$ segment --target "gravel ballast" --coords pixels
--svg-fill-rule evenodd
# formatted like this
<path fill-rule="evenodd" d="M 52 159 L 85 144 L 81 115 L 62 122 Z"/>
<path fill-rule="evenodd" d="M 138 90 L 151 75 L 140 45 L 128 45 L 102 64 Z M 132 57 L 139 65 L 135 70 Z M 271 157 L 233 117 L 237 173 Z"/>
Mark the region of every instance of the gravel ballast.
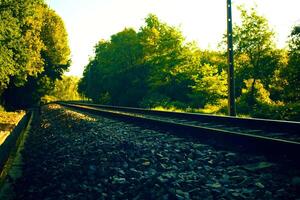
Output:
<path fill-rule="evenodd" d="M 39 122 L 35 124 L 28 136 L 23 153 L 23 176 L 14 183 L 15 199 L 56 199 L 166 199 L 300 199 L 300 174 L 299 169 L 269 162 L 262 156 L 256 156 L 221 150 L 215 148 L 187 138 L 181 138 L 177 136 L 156 131 L 119 121 L 91 115 L 87 115 L 66 109 L 58 105 L 53 104 L 43 107 Z"/>

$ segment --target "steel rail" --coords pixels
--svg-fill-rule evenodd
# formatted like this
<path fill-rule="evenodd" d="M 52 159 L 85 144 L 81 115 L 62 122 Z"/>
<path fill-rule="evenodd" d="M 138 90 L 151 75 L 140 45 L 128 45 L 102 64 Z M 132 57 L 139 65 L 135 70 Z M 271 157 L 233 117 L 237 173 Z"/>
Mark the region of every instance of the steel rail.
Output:
<path fill-rule="evenodd" d="M 91 106 L 104 109 L 110 109 L 119 111 L 140 113 L 141 114 L 148 114 L 160 116 L 169 117 L 182 118 L 188 120 L 193 120 L 201 122 L 206 122 L 210 123 L 213 122 L 222 124 L 227 125 L 237 125 L 244 128 L 254 129 L 254 128 L 266 131 L 283 132 L 296 134 L 300 135 L 300 122 L 280 120 L 275 120 L 255 118 L 243 118 L 228 116 L 222 116 L 205 114 L 178 112 L 162 111 L 145 109 L 139 108 L 125 107 L 121 107 L 97 104 L 76 102 L 64 102 L 69 103 L 80 105 L 84 105 Z"/>
<path fill-rule="evenodd" d="M 219 128 L 215 128 L 200 126 L 190 125 L 182 123 L 172 122 L 160 119 L 151 119 L 137 113 L 125 113 L 118 110 L 110 110 L 88 105 L 84 105 L 65 103 L 60 102 L 61 105 L 78 110 L 94 114 L 121 120 L 133 123 L 141 123 L 152 126 L 152 128 L 166 131 L 170 131 L 174 133 L 179 134 L 182 136 L 196 138 L 202 141 L 212 143 L 217 146 L 227 147 L 230 149 L 238 149 L 242 151 L 247 151 L 257 153 L 263 153 L 276 160 L 280 157 L 281 158 L 295 161 L 299 163 L 298 155 L 300 151 L 300 143 L 286 140 L 278 139 L 262 136 L 242 133 L 234 131 L 223 130 Z"/>

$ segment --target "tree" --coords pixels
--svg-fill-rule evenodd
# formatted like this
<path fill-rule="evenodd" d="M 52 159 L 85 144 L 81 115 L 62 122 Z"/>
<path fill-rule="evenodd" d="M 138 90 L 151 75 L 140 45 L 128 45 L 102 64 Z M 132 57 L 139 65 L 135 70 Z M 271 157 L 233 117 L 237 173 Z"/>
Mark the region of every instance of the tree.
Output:
<path fill-rule="evenodd" d="M 39 16 L 35 18 L 28 17 L 26 19 L 31 26 L 38 27 L 38 30 L 32 28 L 28 30 L 23 39 L 26 41 L 25 46 L 28 46 L 33 49 L 33 53 L 27 52 L 24 56 L 24 58 L 30 57 L 30 60 L 27 64 L 25 70 L 28 74 L 26 75 L 23 69 L 15 69 L 18 73 L 11 77 L 9 83 L 4 91 L 3 96 L 5 106 L 12 109 L 28 107 L 39 102 L 40 98 L 52 89 L 53 89 L 55 80 L 61 78 L 62 74 L 70 66 L 70 53 L 66 31 L 63 22 L 59 16 L 46 5 L 41 3 L 32 3 L 32 12 Z M 29 64 L 37 67 L 32 69 L 28 67 Z M 38 40 L 41 46 L 34 45 Z M 35 61 L 40 59 L 40 62 Z M 21 79 L 24 82 L 20 82 Z"/>
<path fill-rule="evenodd" d="M 286 80 L 286 84 L 284 88 L 285 90 L 285 95 L 284 97 L 285 101 L 290 103 L 295 102 L 299 102 L 300 100 L 300 26 L 295 26 L 291 32 L 289 39 L 288 62 L 287 67 L 282 70 L 281 73 L 282 77 Z"/>
<path fill-rule="evenodd" d="M 4 0 L 0 2 L 0 52 L 1 50 L 0 59 L 0 97 L 5 88 L 7 88 L 9 83 L 19 86 L 23 85 L 26 81 L 28 76 L 35 76 L 43 70 L 43 60 L 41 57 L 40 52 L 44 45 L 40 37 L 42 25 L 43 12 L 39 7 L 44 3 L 39 0 L 26 0 L 22 1 Z"/>
<path fill-rule="evenodd" d="M 223 70 L 224 64 L 224 59 L 219 52 L 201 52 L 195 43 L 187 43 L 181 32 L 178 28 L 170 26 L 162 22 L 154 15 L 150 14 L 145 20 L 145 25 L 137 32 L 132 29 L 126 29 L 111 36 L 109 41 L 100 40 L 95 48 L 95 55 L 86 66 L 78 88 L 80 93 L 96 102 L 127 106 L 141 106 L 145 107 L 164 106 L 172 106 L 184 108 L 188 106 L 201 107 L 208 103 L 216 103 L 220 98 L 224 98 L 224 93 L 226 72 Z"/>
<path fill-rule="evenodd" d="M 226 99 L 227 95 L 227 74 L 225 70 L 220 70 L 218 65 L 211 65 L 207 63 L 204 63 L 204 64 L 198 67 L 196 67 L 197 71 L 192 76 L 193 79 L 195 83 L 192 87 L 193 88 L 193 92 L 189 95 L 192 99 L 193 104 L 196 104 L 192 107 L 203 107 L 208 104 L 215 105 L 213 104 L 218 104 L 220 99 Z"/>
<path fill-rule="evenodd" d="M 44 44 L 45 48 L 42 49 L 41 54 L 45 64 L 44 69 L 42 76 L 47 76 L 53 80 L 59 79 L 68 68 L 70 65 L 70 50 L 68 44 L 68 36 L 63 22 L 61 18 L 52 10 L 44 6 L 44 20 L 41 33 L 41 37 Z"/>
<path fill-rule="evenodd" d="M 235 25 L 234 30 L 234 47 L 235 51 L 236 71 L 236 86 L 238 91 L 236 93 L 237 95 L 241 95 L 242 88 L 246 87 L 244 86 L 244 80 L 251 80 L 250 94 L 248 100 L 249 106 L 253 106 L 255 102 L 255 85 L 258 79 L 260 80 L 264 87 L 268 89 L 269 85 L 280 60 L 280 56 L 275 48 L 274 37 L 274 32 L 270 30 L 267 19 L 257 14 L 253 7 L 250 11 L 248 11 L 241 7 L 238 7 L 241 13 L 242 25 Z"/>
<path fill-rule="evenodd" d="M 42 99 L 44 102 L 55 101 L 60 101 L 77 100 L 81 100 L 81 97 L 77 91 L 78 91 L 78 83 L 80 79 L 78 77 L 72 76 L 62 76 L 62 79 L 60 80 L 56 80 L 55 83 L 54 89 L 42 98 Z"/>
<path fill-rule="evenodd" d="M 189 73 L 190 69 L 199 64 L 199 57 L 195 52 L 198 50 L 193 43 L 189 43 L 185 44 L 185 39 L 179 29 L 168 25 L 159 21 L 155 15 L 150 14 L 145 20 L 146 25 L 141 28 L 139 34 L 145 57 L 144 58 L 145 64 L 149 70 L 149 75 L 147 81 L 149 89 L 147 95 L 144 99 L 143 104 L 150 106 L 155 106 L 155 104 L 160 104 L 164 101 L 170 101 L 187 103 L 190 100 L 188 95 L 193 89 L 189 86 L 194 83 Z"/>
<path fill-rule="evenodd" d="M 146 91 L 144 82 L 147 71 L 142 62 L 143 56 L 137 33 L 132 29 L 127 28 L 122 31 L 114 35 L 112 35 L 110 41 L 100 41 L 95 48 L 95 56 L 86 67 L 82 78 L 79 84 L 79 92 L 92 99 L 96 102 L 106 103 L 107 99 L 111 99 L 110 103 L 117 105 L 126 105 L 137 106 Z"/>

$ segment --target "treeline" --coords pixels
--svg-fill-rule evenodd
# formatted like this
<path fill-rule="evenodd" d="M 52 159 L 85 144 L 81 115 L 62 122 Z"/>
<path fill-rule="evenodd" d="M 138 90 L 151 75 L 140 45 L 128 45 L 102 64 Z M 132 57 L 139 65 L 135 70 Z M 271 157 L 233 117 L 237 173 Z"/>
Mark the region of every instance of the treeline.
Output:
<path fill-rule="evenodd" d="M 70 64 L 70 52 L 67 35 L 64 24 L 61 18 L 52 10 L 48 6 L 43 0 L 1 0 L 0 3 L 0 91 L 0 104 L 7 109 L 17 109 L 29 107 L 39 103 L 41 97 L 53 89 L 55 80 L 60 79 L 62 75 L 68 68 Z"/>
<path fill-rule="evenodd" d="M 80 100 L 84 100 L 83 97 L 80 96 L 78 92 L 78 85 L 80 78 L 75 76 L 68 76 L 64 75 L 63 74 L 62 79 L 58 80 L 55 81 L 54 87 L 51 91 L 41 98 L 42 102 L 44 103 L 56 101 L 61 101 Z"/>
<path fill-rule="evenodd" d="M 173 107 L 183 109 L 199 108 L 206 111 L 226 113 L 227 107 L 227 61 L 225 48 L 221 48 L 220 51 L 201 50 L 193 43 L 187 42 L 178 28 L 169 25 L 160 21 L 156 16 L 151 14 L 145 20 L 145 24 L 138 31 L 128 28 L 112 36 L 109 41 L 101 40 L 95 47 L 95 55 L 86 66 L 79 84 L 79 92 L 86 97 L 98 103 L 127 106 L 152 107 L 161 106 L 167 108 Z M 275 44 L 274 35 L 266 19 L 258 14 L 254 9 L 248 10 L 240 7 L 242 24 L 234 27 L 235 74 L 237 110 L 239 114 L 249 116 L 296 120 L 300 120 L 300 103 L 299 99 L 300 91 L 300 32 L 299 27 L 294 27 L 288 39 L 288 49 L 278 49 Z M 224 47 L 226 42 L 224 37 L 223 45 Z"/>
<path fill-rule="evenodd" d="M 161 105 L 166 106 L 170 104 L 180 107 L 184 107 L 190 105 L 194 107 L 203 106 L 208 103 L 216 103 L 218 100 L 226 97 L 226 74 L 223 69 L 226 63 L 220 52 L 201 52 L 194 43 L 187 43 L 178 28 L 169 26 L 159 21 L 155 15 L 149 15 L 146 21 L 146 25 L 140 28 L 139 33 L 132 29 L 126 29 L 112 36 L 110 41 L 100 41 L 95 48 L 95 56 L 86 67 L 79 85 L 79 91 L 96 102 L 118 105 L 151 107 Z M 224 62 L 224 65 L 216 65 L 216 62 L 220 63 Z"/>

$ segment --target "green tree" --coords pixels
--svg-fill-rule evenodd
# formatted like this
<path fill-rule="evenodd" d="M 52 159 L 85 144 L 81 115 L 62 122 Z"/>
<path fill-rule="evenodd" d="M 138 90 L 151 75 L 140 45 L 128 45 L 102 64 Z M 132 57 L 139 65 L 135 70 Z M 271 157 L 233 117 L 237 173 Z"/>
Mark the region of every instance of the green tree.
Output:
<path fill-rule="evenodd" d="M 70 64 L 70 50 L 68 44 L 68 36 L 63 22 L 61 18 L 52 10 L 44 6 L 43 23 L 41 34 L 41 38 L 45 46 L 41 51 L 41 55 L 44 61 L 44 71 L 40 74 L 43 76 L 48 76 L 50 79 L 55 80 L 61 77 L 68 68 Z"/>
<path fill-rule="evenodd" d="M 173 106 L 183 108 L 188 106 L 199 107 L 203 107 L 208 103 L 212 104 L 218 102 L 218 99 L 224 98 L 224 89 L 226 92 L 226 84 L 224 81 L 227 73 L 223 70 L 224 64 L 224 57 L 218 52 L 200 51 L 198 47 L 193 43 L 187 43 L 179 29 L 162 22 L 154 15 L 150 14 L 145 20 L 145 25 L 140 28 L 139 32 L 136 32 L 132 29 L 126 29 L 112 36 L 109 41 L 105 41 L 101 40 L 95 47 L 95 55 L 86 66 L 78 88 L 80 93 L 96 102 L 108 103 L 116 105 L 139 106 L 149 107 L 160 106 Z"/>
<path fill-rule="evenodd" d="M 62 78 L 61 80 L 57 80 L 55 81 L 55 85 L 53 90 L 43 97 L 42 96 L 42 101 L 46 102 L 55 101 L 61 101 L 76 100 L 80 100 L 82 99 L 78 92 L 78 84 L 80 79 L 78 77 L 72 76 L 62 76 Z"/>
<path fill-rule="evenodd" d="M 30 3 L 30 7 L 32 7 L 32 16 L 27 17 L 26 22 L 30 25 L 26 25 L 26 33 L 22 38 L 22 30 L 20 40 L 25 41 L 25 46 L 31 49 L 32 47 L 32 52 L 29 51 L 21 52 L 25 55 L 12 55 L 17 58 L 20 56 L 23 60 L 28 58 L 28 62 L 24 62 L 25 68 L 20 67 L 16 69 L 16 74 L 8 76 L 9 80 L 4 89 L 3 97 L 5 106 L 9 108 L 21 108 L 31 106 L 39 101 L 41 97 L 51 90 L 54 85 L 54 81 L 62 76 L 63 72 L 67 69 L 70 64 L 70 51 L 68 46 L 66 30 L 60 17 L 45 4 L 35 2 Z M 4 45 L 5 49 L 9 47 L 8 45 Z M 2 68 L 6 69 L 10 67 L 5 66 Z M 13 66 L 20 66 L 17 64 L 13 64 Z M 34 66 L 36 68 L 28 67 L 30 66 Z"/>
<path fill-rule="evenodd" d="M 79 84 L 79 89 L 80 93 L 96 102 L 106 103 L 107 99 L 111 99 L 110 103 L 117 105 L 126 105 L 137 106 L 137 104 L 141 99 L 146 91 L 144 82 L 147 71 L 143 64 L 142 58 L 143 58 L 141 46 L 136 32 L 132 29 L 124 29 L 123 31 L 111 36 L 111 41 L 100 41 L 95 48 L 95 57 L 91 60 L 84 70 L 83 77 Z"/>
<path fill-rule="evenodd" d="M 9 83 L 13 82 L 13 84 L 20 86 L 26 82 L 28 76 L 35 76 L 43 70 L 43 60 L 40 54 L 41 49 L 44 48 L 43 42 L 39 36 L 41 31 L 43 14 L 41 10 L 37 8 L 42 5 L 42 1 L 27 0 L 21 1 L 5 0 L 0 2 L 0 48 L 1 52 L 0 57 L 0 96 L 6 87 L 7 88 Z"/>
<path fill-rule="evenodd" d="M 191 85 L 192 91 L 189 95 L 191 98 L 191 107 L 198 107 L 202 108 L 209 104 L 210 105 L 219 105 L 221 100 L 226 99 L 227 95 L 227 70 L 226 72 L 227 66 L 227 61 L 225 56 L 223 52 L 208 50 L 198 51 L 200 58 L 200 63 L 189 70 L 193 81 L 193 85 Z"/>
<path fill-rule="evenodd" d="M 225 70 L 220 70 L 218 65 L 211 65 L 206 63 L 197 67 L 196 73 L 193 74 L 192 77 L 195 83 L 192 87 L 193 88 L 193 92 L 189 95 L 192 99 L 193 105 L 194 103 L 193 107 L 203 107 L 208 104 L 214 105 L 215 104 L 219 104 L 219 100 L 224 99 L 226 99 L 227 95 L 227 74 Z"/>
<path fill-rule="evenodd" d="M 288 58 L 288 62 L 287 67 L 282 69 L 281 74 L 281 75 L 286 81 L 284 89 L 285 89 L 285 93 L 284 100 L 289 103 L 296 102 L 300 102 L 300 26 L 295 26 L 292 31 L 290 35 L 288 45 L 289 43 Z"/>
<path fill-rule="evenodd" d="M 255 103 L 255 85 L 258 79 L 267 90 L 271 81 L 280 59 L 280 54 L 276 50 L 274 40 L 274 32 L 270 28 L 267 19 L 262 16 L 258 15 L 254 8 L 248 11 L 241 7 L 238 7 L 241 13 L 242 25 L 235 25 L 234 30 L 234 47 L 235 51 L 236 71 L 236 84 L 237 90 L 236 94 L 241 96 L 242 88 L 246 88 L 244 80 L 251 80 L 251 86 L 249 91 L 248 100 L 249 106 L 253 106 Z"/>
<path fill-rule="evenodd" d="M 155 106 L 155 104 L 161 104 L 162 101 L 169 102 L 181 102 L 185 103 L 189 102 L 188 93 L 191 93 L 192 89 L 190 86 L 193 82 L 189 73 L 191 69 L 199 64 L 199 57 L 195 52 L 198 50 L 193 43 L 185 43 L 185 39 L 179 29 L 168 25 L 159 21 L 155 15 L 151 14 L 145 19 L 146 25 L 141 28 L 139 34 L 144 54 L 144 61 L 149 70 L 149 75 L 147 81 L 149 89 L 143 103 L 148 106 Z"/>

